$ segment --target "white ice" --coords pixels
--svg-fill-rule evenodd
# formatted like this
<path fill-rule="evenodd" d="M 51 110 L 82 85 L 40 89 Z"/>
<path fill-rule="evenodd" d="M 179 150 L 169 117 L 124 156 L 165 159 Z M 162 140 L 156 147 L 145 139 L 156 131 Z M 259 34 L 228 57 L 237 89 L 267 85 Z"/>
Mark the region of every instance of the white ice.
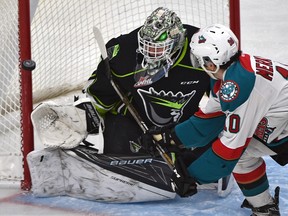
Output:
<path fill-rule="evenodd" d="M 172 200 L 160 202 L 131 204 L 110 204 L 100 203 L 76 199 L 68 197 L 40 198 L 34 198 L 33 196 L 23 199 L 24 196 L 19 196 L 20 190 L 8 188 L 0 189 L 0 215 L 42 215 L 85 215 L 89 216 L 98 215 L 111 215 L 115 216 L 134 215 L 159 215 L 178 215 L 180 216 L 185 215 L 189 216 L 193 215 L 222 216 L 226 215 L 241 216 L 246 216 L 250 215 L 250 211 L 246 209 L 241 209 L 240 206 L 243 200 L 243 196 L 235 184 L 232 194 L 225 198 L 221 198 L 217 196 L 216 192 L 210 191 L 201 191 L 193 197 Z M 241 41 L 241 47 L 244 52 L 274 59 L 283 63 L 288 64 L 288 23 L 287 18 L 288 4 L 288 0 L 241 0 L 241 32 L 242 36 Z M 283 216 L 288 215 L 288 167 L 282 167 L 277 164 L 270 158 L 266 157 L 267 170 L 268 178 L 270 182 L 270 189 L 272 193 L 277 184 L 281 187 L 280 194 L 280 209 Z"/>

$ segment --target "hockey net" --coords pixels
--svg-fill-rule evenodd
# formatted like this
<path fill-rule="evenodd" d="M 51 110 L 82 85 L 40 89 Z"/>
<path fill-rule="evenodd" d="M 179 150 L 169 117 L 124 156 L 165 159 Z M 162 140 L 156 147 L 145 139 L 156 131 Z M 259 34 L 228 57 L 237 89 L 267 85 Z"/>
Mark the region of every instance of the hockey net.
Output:
<path fill-rule="evenodd" d="M 238 37 L 240 32 L 239 21 L 239 0 L 147 0 L 143 1 L 135 0 L 124 0 L 118 1 L 108 0 L 104 1 L 96 0 L 63 0 L 59 1 L 55 0 L 30 0 L 30 21 L 27 15 L 20 15 L 21 8 L 29 8 L 29 0 L 1 0 L 0 5 L 1 26 L 0 37 L 1 41 L 0 50 L 0 108 L 1 112 L 0 121 L 0 184 L 17 184 L 22 181 L 22 189 L 30 189 L 30 179 L 25 160 L 27 153 L 33 149 L 33 131 L 31 127 L 29 108 L 27 113 L 22 110 L 30 106 L 29 95 L 29 84 L 33 92 L 33 106 L 44 100 L 52 99 L 82 89 L 91 73 L 95 70 L 100 56 L 93 34 L 93 26 L 97 26 L 102 32 L 105 42 L 110 38 L 126 33 L 143 24 L 148 15 L 159 6 L 164 6 L 174 10 L 184 23 L 200 27 L 214 23 L 221 23 L 231 27 Z M 31 45 L 32 58 L 36 63 L 36 69 L 32 71 L 32 87 L 28 78 L 28 84 L 22 79 L 27 75 L 27 71 L 21 70 L 21 61 L 26 60 L 21 57 L 21 51 L 27 44 Z M 31 44 L 28 36 L 21 37 L 21 30 L 31 23 Z M 28 86 L 28 92 L 23 93 L 23 84 Z M 28 141 L 22 141 L 26 134 L 28 129 Z M 19 19 L 22 23 L 19 30 Z M 37 148 L 37 142 L 34 147 Z"/>

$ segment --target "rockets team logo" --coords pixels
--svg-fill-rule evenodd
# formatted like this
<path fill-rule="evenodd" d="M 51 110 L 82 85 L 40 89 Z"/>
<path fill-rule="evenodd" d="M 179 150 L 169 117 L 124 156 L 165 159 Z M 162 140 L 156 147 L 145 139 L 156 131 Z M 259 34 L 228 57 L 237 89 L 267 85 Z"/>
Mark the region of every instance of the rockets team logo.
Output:
<path fill-rule="evenodd" d="M 233 37 L 230 37 L 227 42 L 231 45 L 230 46 L 234 45 L 235 43 L 235 41 L 231 38 Z"/>
<path fill-rule="evenodd" d="M 220 92 L 220 98 L 225 102 L 229 102 L 237 98 L 239 93 L 239 86 L 233 81 L 226 81 L 221 85 Z"/>

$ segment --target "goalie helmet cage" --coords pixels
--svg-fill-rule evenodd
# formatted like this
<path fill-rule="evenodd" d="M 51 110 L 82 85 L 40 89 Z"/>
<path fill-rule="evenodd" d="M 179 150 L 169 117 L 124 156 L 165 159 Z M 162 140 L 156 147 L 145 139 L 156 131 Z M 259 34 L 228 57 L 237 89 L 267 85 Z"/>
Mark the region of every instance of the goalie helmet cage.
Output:
<path fill-rule="evenodd" d="M 97 26 L 101 31 L 106 42 L 111 38 L 129 32 L 143 24 L 147 16 L 160 5 L 173 10 L 181 18 L 182 22 L 196 26 L 201 27 L 214 23 L 219 23 L 230 26 L 240 40 L 240 9 L 239 0 L 147 0 L 143 1 L 131 0 L 113 1 L 87 0 L 83 1 L 75 0 L 48 0 L 0 0 L 1 29 L 0 36 L 1 41 L 0 50 L 0 108 L 1 112 L 0 121 L 0 185 L 18 186 L 21 181 L 21 189 L 28 190 L 32 187 L 26 159 L 27 154 L 31 151 L 38 146 L 37 137 L 33 135 L 33 128 L 30 117 L 32 108 L 43 101 L 55 98 L 82 89 L 87 79 L 96 68 L 100 58 L 99 51 L 93 33 L 93 26 Z M 22 65 L 23 61 L 31 59 L 31 55 L 37 66 L 35 70 L 31 71 L 23 69 Z M 70 96 L 71 102 L 73 102 L 73 96 Z"/>

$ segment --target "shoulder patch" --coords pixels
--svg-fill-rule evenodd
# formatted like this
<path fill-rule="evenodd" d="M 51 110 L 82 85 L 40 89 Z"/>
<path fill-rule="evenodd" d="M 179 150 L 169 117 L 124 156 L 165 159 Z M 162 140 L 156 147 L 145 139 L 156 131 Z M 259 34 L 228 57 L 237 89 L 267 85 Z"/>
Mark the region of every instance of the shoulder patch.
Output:
<path fill-rule="evenodd" d="M 120 45 L 118 44 L 117 44 L 113 46 L 108 48 L 107 50 L 107 54 L 109 59 L 110 60 L 116 56 L 117 56 L 117 53 L 118 55 L 120 49 Z"/>
<path fill-rule="evenodd" d="M 251 59 L 250 55 L 246 54 L 242 54 L 239 58 L 240 63 L 244 69 L 245 68 L 248 72 L 250 72 L 254 73 L 254 71 L 251 64 Z"/>
<path fill-rule="evenodd" d="M 112 58 L 116 56 L 118 53 L 120 49 L 120 45 L 118 43 L 116 46 L 115 44 L 113 51 Z"/>
<path fill-rule="evenodd" d="M 228 102 L 232 101 L 238 97 L 239 91 L 239 87 L 237 83 L 232 80 L 228 80 L 223 83 L 222 84 L 219 92 L 221 100 Z"/>
<path fill-rule="evenodd" d="M 224 79 L 223 83 L 221 85 L 219 92 L 220 101 L 221 105 L 223 111 L 229 110 L 230 112 L 235 110 L 235 109 L 243 104 L 249 97 L 254 87 L 255 81 L 256 78 L 254 73 L 252 73 L 248 70 L 242 66 L 240 62 L 236 62 L 236 63 L 230 66 L 227 70 Z"/>

